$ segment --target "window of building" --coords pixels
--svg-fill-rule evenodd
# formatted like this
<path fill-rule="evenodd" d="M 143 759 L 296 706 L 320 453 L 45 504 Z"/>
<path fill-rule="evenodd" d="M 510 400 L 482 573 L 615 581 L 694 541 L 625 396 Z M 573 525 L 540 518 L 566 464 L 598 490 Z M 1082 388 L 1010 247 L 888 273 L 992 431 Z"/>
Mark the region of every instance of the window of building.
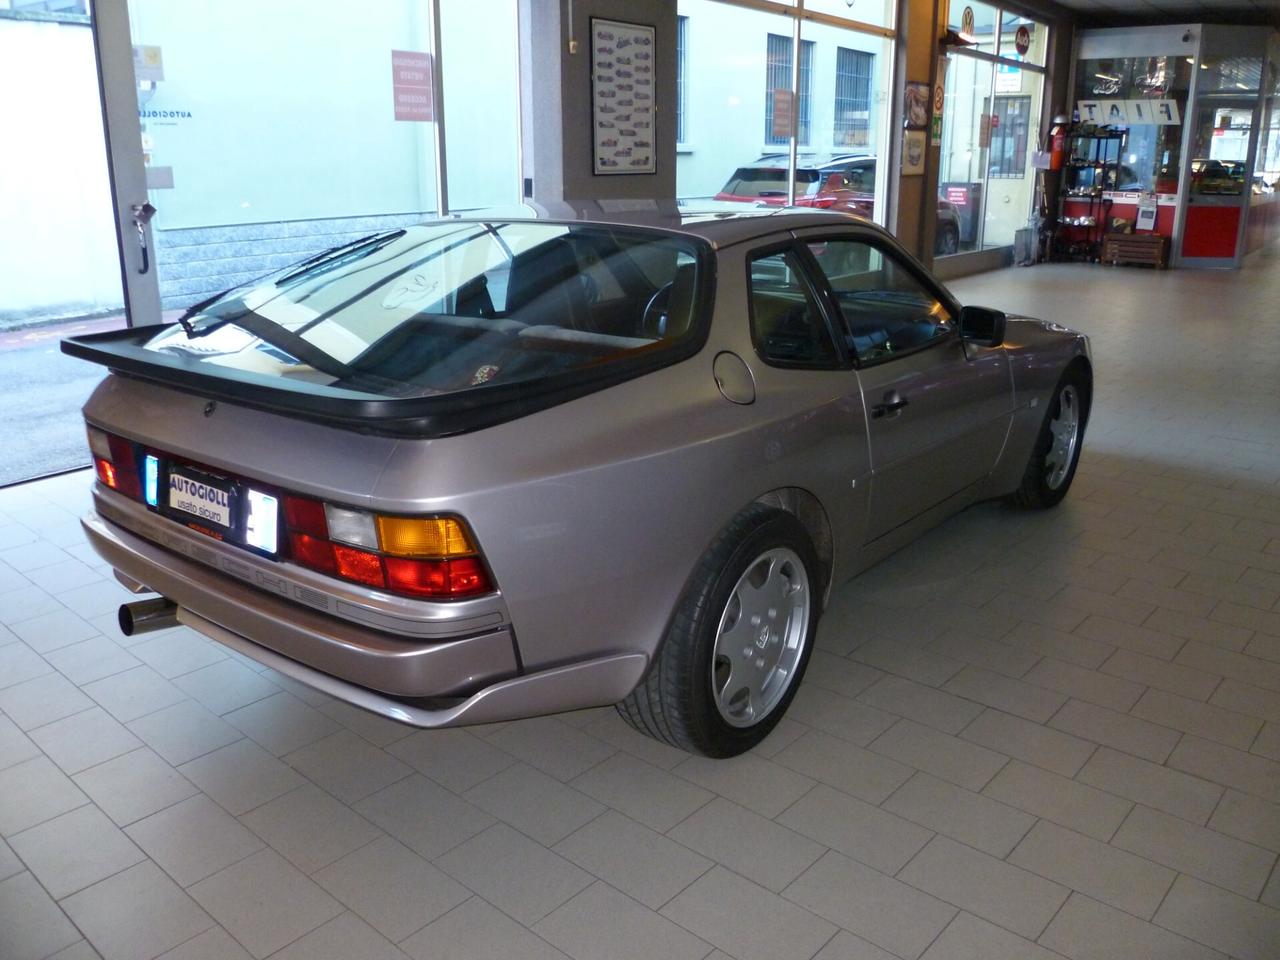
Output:
<path fill-rule="evenodd" d="M 683 143 L 687 141 L 687 42 L 688 16 L 677 16 L 676 38 L 676 143 Z"/>
<path fill-rule="evenodd" d="M 1027 96 L 997 96 L 992 114 L 989 176 L 995 178 L 1024 178 L 1027 174 L 1027 157 L 1028 131 L 1031 109 L 1031 98 Z"/>
<path fill-rule="evenodd" d="M 864 147 L 868 144 L 871 112 L 871 94 L 874 54 L 838 46 L 837 52 L 833 136 L 833 145 L 837 147 Z"/>
<path fill-rule="evenodd" d="M 777 135 L 774 130 L 774 92 L 778 90 L 788 91 L 791 85 L 792 55 L 792 42 L 791 38 L 770 33 L 767 38 L 766 79 L 765 144 L 786 144 L 789 137 Z M 807 145 L 809 141 L 813 41 L 801 40 L 798 94 L 799 104 L 797 134 L 797 143 Z"/>

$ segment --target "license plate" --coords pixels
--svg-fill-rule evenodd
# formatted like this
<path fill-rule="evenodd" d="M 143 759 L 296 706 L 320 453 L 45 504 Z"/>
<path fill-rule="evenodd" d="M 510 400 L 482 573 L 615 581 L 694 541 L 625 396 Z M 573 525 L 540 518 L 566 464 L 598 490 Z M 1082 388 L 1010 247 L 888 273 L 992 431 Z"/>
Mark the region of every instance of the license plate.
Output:
<path fill-rule="evenodd" d="M 233 527 L 232 510 L 232 485 L 206 476 L 192 475 L 172 469 L 169 476 L 168 504 L 170 508 L 189 515 L 207 523 L 215 524 L 223 528 Z"/>

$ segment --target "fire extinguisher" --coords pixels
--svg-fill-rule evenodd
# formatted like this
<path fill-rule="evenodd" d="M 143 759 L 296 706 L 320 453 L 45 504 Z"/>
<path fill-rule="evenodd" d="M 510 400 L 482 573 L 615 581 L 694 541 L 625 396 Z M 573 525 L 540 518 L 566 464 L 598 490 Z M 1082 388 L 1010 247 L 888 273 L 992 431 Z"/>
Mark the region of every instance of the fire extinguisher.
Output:
<path fill-rule="evenodd" d="M 1067 134 L 1069 126 L 1069 118 L 1064 114 L 1059 114 L 1053 118 L 1053 125 L 1050 131 L 1050 170 L 1057 171 L 1063 168 L 1067 150 Z"/>

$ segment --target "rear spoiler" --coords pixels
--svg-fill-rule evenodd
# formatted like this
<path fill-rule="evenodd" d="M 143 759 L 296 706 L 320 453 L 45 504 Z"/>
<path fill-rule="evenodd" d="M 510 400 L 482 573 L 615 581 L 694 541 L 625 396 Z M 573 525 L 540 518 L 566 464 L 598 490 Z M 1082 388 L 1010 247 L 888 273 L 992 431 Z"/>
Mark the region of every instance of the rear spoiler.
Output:
<path fill-rule="evenodd" d="M 430 439 L 462 434 L 503 423 L 564 403 L 675 363 L 697 353 L 705 341 L 705 323 L 702 336 L 667 350 L 637 351 L 637 355 L 524 383 L 484 384 L 436 396 L 396 398 L 302 382 L 283 383 L 276 377 L 210 365 L 196 358 L 148 350 L 143 345 L 171 325 L 151 325 L 67 338 L 61 341 L 62 353 L 106 367 L 118 375 L 157 384 L 190 394 L 352 431 L 405 438 Z"/>

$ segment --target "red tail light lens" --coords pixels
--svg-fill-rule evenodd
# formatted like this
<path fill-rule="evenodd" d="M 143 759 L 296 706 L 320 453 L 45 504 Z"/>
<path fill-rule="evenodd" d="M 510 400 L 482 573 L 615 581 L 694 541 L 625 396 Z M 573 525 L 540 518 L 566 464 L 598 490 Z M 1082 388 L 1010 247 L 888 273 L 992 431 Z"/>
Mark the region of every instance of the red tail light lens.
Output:
<path fill-rule="evenodd" d="M 477 558 L 463 558 L 447 560 L 425 560 L 387 557 L 385 560 L 388 584 L 391 589 L 417 596 L 444 598 L 457 598 L 482 594 L 493 589 L 485 569 Z"/>
<path fill-rule="evenodd" d="M 382 557 L 375 553 L 334 544 L 333 551 L 336 561 L 338 575 L 343 578 L 377 587 L 386 587 L 386 578 L 383 572 Z"/>
<path fill-rule="evenodd" d="M 295 561 L 302 565 L 324 573 L 334 574 L 338 571 L 333 545 L 326 540 L 299 533 L 291 533 L 289 538 L 291 553 Z"/>
<path fill-rule="evenodd" d="M 141 499 L 142 492 L 137 463 L 137 453 L 132 442 L 89 426 L 88 430 L 90 447 L 94 454 L 95 473 L 102 484 L 132 499 Z"/>
<path fill-rule="evenodd" d="M 329 535 L 326 519 L 324 502 L 293 496 L 285 496 L 284 501 L 285 519 L 290 531 L 328 540 Z"/>

